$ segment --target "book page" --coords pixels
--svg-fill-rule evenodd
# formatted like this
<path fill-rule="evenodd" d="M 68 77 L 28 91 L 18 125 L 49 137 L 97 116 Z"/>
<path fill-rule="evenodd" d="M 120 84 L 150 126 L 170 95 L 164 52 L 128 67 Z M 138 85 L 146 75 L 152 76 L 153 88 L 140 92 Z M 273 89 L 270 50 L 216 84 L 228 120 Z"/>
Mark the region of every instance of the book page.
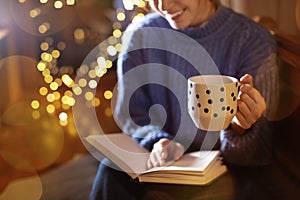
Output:
<path fill-rule="evenodd" d="M 218 160 L 219 151 L 196 151 L 198 152 L 193 152 L 185 154 L 178 160 L 174 162 L 168 164 L 168 166 L 162 167 L 157 167 L 146 171 L 145 173 L 148 173 L 156 171 L 161 171 L 161 173 L 164 173 L 164 171 L 173 171 L 190 172 L 194 171 L 200 174 L 202 173 L 210 167 L 208 166 L 214 163 L 217 158 Z"/>
<path fill-rule="evenodd" d="M 87 137 L 86 140 L 102 153 L 102 154 L 108 158 L 116 164 L 123 170 L 134 178 L 139 174 L 146 171 L 146 163 L 149 157 L 149 151 L 141 146 L 137 142 L 127 135 L 122 133 L 116 134 L 92 135 Z"/>

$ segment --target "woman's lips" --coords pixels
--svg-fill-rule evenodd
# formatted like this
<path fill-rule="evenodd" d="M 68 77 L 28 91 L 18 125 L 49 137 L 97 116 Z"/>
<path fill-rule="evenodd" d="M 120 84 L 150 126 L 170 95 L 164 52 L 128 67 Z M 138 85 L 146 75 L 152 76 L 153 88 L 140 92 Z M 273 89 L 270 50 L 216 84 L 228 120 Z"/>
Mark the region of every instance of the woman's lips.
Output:
<path fill-rule="evenodd" d="M 184 13 L 185 9 L 181 10 L 171 14 L 167 14 L 166 17 L 172 19 L 172 20 L 176 20 Z"/>

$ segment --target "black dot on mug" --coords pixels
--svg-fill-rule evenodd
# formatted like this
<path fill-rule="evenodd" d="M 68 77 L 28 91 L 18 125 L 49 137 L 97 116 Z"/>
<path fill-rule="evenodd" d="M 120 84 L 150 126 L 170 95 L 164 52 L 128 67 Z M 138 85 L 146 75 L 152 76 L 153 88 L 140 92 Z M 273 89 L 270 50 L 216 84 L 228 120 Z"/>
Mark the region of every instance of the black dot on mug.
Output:
<path fill-rule="evenodd" d="M 207 109 L 206 107 L 204 110 L 205 113 L 208 113 L 209 111 L 208 107 Z"/>
<path fill-rule="evenodd" d="M 224 98 L 220 98 L 220 102 L 224 102 Z"/>
<path fill-rule="evenodd" d="M 190 96 L 191 95 L 191 91 L 189 91 Z"/>
<path fill-rule="evenodd" d="M 193 88 L 193 84 L 191 82 L 190 87 Z"/>
<path fill-rule="evenodd" d="M 227 111 L 231 110 L 230 109 L 230 106 L 227 106 Z"/>
<path fill-rule="evenodd" d="M 234 113 L 234 109 L 231 109 L 230 113 L 233 114 Z"/>
<path fill-rule="evenodd" d="M 234 95 L 233 100 L 234 101 L 236 101 L 236 97 Z"/>
<path fill-rule="evenodd" d="M 192 110 L 194 110 L 194 107 L 192 105 Z"/>
<path fill-rule="evenodd" d="M 206 90 L 206 94 L 211 94 L 211 91 L 210 90 Z"/>
<path fill-rule="evenodd" d="M 232 98 L 234 96 L 234 92 L 232 92 L 231 95 Z"/>
<path fill-rule="evenodd" d="M 226 109 L 224 106 L 220 109 L 223 111 L 227 110 Z"/>
<path fill-rule="evenodd" d="M 238 82 L 236 82 L 236 87 L 238 87 Z"/>
<path fill-rule="evenodd" d="M 208 101 L 208 104 L 212 104 L 213 102 L 212 98 L 211 100 L 210 98 Z"/>
<path fill-rule="evenodd" d="M 224 86 L 223 88 L 222 86 L 220 89 L 221 92 L 224 92 L 225 90 Z"/>
<path fill-rule="evenodd" d="M 213 116 L 216 118 L 218 117 L 218 114 L 216 113 L 215 112 Z"/>
<path fill-rule="evenodd" d="M 196 98 L 199 99 L 200 95 L 199 97 L 199 94 L 196 94 Z"/>
<path fill-rule="evenodd" d="M 197 105 L 200 109 L 201 105 L 199 102 Z"/>

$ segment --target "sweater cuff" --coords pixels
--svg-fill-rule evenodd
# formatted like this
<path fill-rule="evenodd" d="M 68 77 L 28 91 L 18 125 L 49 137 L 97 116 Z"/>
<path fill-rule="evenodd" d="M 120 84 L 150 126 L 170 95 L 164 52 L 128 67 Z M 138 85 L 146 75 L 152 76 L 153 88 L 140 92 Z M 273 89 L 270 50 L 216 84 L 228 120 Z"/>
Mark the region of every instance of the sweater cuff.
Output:
<path fill-rule="evenodd" d="M 150 151 L 152 150 L 154 144 L 158 141 L 163 138 L 167 138 L 171 140 L 173 139 L 173 137 L 169 135 L 169 134 L 162 130 L 152 130 L 154 131 L 150 131 L 146 137 L 142 138 L 141 137 L 138 141 L 140 144 L 142 146 Z"/>

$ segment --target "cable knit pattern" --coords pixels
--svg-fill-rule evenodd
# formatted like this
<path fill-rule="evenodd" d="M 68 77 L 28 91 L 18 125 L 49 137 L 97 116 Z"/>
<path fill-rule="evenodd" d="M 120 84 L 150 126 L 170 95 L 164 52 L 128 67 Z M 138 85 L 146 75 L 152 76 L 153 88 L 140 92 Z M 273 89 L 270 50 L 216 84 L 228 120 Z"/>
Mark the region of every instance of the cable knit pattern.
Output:
<path fill-rule="evenodd" d="M 172 30 L 167 21 L 157 14 L 151 13 L 139 24 L 132 24 L 127 28 L 132 32 L 123 39 L 125 51 L 119 58 L 117 71 L 119 82 L 117 105 L 115 115 L 120 124 L 121 128 L 139 141 L 141 145 L 151 150 L 153 144 L 161 138 L 167 137 L 171 139 L 178 133 L 177 141 L 188 144 L 192 140 L 191 146 L 185 146 L 188 151 L 201 148 L 206 132 L 201 130 L 197 130 L 190 118 L 180 118 L 187 113 L 181 110 L 179 103 L 172 91 L 157 84 L 150 84 L 137 88 L 130 99 L 129 108 L 130 116 L 136 125 L 131 124 L 129 120 L 124 118 L 123 108 L 126 91 L 133 86 L 130 81 L 125 82 L 122 78 L 128 72 L 138 66 L 148 63 L 159 63 L 170 67 L 184 76 L 186 80 L 191 76 L 200 74 L 196 68 L 202 68 L 200 60 L 198 66 L 194 66 L 182 57 L 160 49 L 145 49 L 133 50 L 135 45 L 156 40 L 164 42 L 168 35 L 158 38 L 154 36 L 150 38 L 137 35 L 140 29 L 146 27 L 160 27 Z M 233 76 L 239 78 L 248 72 L 254 77 L 255 85 L 260 91 L 268 103 L 276 99 L 277 68 L 276 63 L 276 44 L 271 34 L 260 25 L 242 15 L 235 13 L 230 9 L 219 5 L 216 14 L 206 23 L 198 27 L 188 28 L 177 31 L 191 37 L 207 51 L 218 68 L 220 74 Z M 263 117 L 243 135 L 236 134 L 230 127 L 226 130 L 220 132 L 221 150 L 225 161 L 232 164 L 243 165 L 255 165 L 267 163 L 270 156 L 272 131 L 270 123 Z M 163 106 L 167 114 L 166 122 L 162 128 L 155 123 L 150 124 L 149 109 L 153 104 L 159 104 Z M 171 84 L 183 89 L 181 95 L 186 97 L 186 83 L 175 80 L 167 74 L 158 74 Z M 150 80 L 157 74 L 148 74 L 145 70 L 143 77 L 134 77 L 140 79 Z M 183 132 L 178 132 L 179 123 L 186 124 Z M 157 112 L 154 117 L 159 121 L 163 113 Z M 196 135 L 190 134 L 196 130 Z M 197 54 L 193 52 L 191 48 L 191 54 Z M 208 68 L 207 73 L 211 73 Z"/>

